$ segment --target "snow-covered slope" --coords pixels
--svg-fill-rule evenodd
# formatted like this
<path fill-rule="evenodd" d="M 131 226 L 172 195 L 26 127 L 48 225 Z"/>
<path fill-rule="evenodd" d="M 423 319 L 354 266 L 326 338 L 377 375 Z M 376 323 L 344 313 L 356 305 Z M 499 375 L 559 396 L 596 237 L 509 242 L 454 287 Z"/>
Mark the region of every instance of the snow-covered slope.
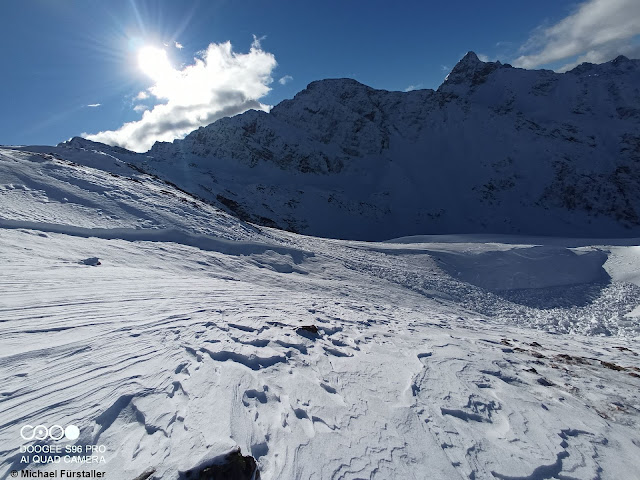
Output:
<path fill-rule="evenodd" d="M 67 155 L 65 159 L 58 158 L 48 153 L 0 149 L 0 174 L 3 182 L 0 186 L 2 197 L 2 226 L 28 226 L 33 223 L 42 224 L 59 225 L 61 229 L 72 227 L 97 232 L 101 229 L 136 232 L 144 229 L 162 232 L 176 229 L 197 234 L 208 234 L 214 232 L 216 236 L 236 240 L 248 238 L 258 230 L 162 180 L 140 172 L 121 160 L 100 153 L 81 151 L 75 153 L 81 157 L 82 165 L 71 161 L 72 155 Z M 49 147 L 33 148 L 29 150 L 56 150 Z"/>
<path fill-rule="evenodd" d="M 462 59 L 437 91 L 392 92 L 376 90 L 349 79 L 315 81 L 291 100 L 280 103 L 269 113 L 253 111 L 218 121 L 172 143 L 156 143 L 149 153 L 131 159 L 141 168 L 154 173 L 245 218 L 263 224 L 324 237 L 378 240 L 404 235 L 432 233 L 504 233 L 602 237 L 640 236 L 640 61 L 621 57 L 601 65 L 583 64 L 569 72 L 530 71 L 496 63 L 483 63 L 471 52 Z M 108 150 L 105 146 L 77 139 L 61 146 Z M 127 155 L 120 150 L 112 155 Z"/>
<path fill-rule="evenodd" d="M 640 252 L 637 240 L 599 241 L 513 237 L 409 237 L 381 244 L 313 238 L 243 223 L 201 200 L 109 156 L 81 149 L 64 150 L 77 156 L 74 163 L 43 152 L 0 149 L 0 478 L 10 477 L 12 471 L 103 471 L 106 479 L 186 479 L 186 472 L 238 447 L 256 459 L 262 479 L 452 479 L 635 478 L 640 447 L 640 341 Z M 92 463 L 56 463 L 40 463 L 20 448 L 38 445 L 97 449 Z M 78 425 L 81 434 L 74 440 L 23 440 L 19 430 L 26 425 Z"/>

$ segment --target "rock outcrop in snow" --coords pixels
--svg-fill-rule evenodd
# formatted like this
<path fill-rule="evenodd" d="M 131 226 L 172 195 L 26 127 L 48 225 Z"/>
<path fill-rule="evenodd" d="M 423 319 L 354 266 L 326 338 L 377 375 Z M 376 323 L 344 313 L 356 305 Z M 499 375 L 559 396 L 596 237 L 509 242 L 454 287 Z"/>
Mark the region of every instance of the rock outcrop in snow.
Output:
<path fill-rule="evenodd" d="M 392 92 L 373 89 L 348 78 L 313 82 L 291 100 L 283 101 L 269 113 L 254 111 L 218 121 L 171 143 L 158 143 L 146 154 L 135 157 L 140 167 L 154 173 L 253 222 L 314 235 L 373 240 L 413 234 L 481 232 L 608 237 L 640 235 L 640 61 L 620 57 L 602 65 L 583 64 L 566 73 L 518 69 L 499 62 L 483 62 L 471 51 L 458 63 L 437 91 Z"/>

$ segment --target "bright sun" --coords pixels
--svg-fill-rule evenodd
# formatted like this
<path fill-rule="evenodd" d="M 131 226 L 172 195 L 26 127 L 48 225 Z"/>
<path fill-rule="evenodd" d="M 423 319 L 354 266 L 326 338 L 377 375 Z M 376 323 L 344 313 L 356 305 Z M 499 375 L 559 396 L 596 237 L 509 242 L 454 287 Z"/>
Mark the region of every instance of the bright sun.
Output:
<path fill-rule="evenodd" d="M 143 72 L 157 82 L 169 76 L 173 69 L 167 55 L 165 50 L 150 46 L 145 46 L 140 49 L 138 53 L 138 63 L 139 67 Z"/>

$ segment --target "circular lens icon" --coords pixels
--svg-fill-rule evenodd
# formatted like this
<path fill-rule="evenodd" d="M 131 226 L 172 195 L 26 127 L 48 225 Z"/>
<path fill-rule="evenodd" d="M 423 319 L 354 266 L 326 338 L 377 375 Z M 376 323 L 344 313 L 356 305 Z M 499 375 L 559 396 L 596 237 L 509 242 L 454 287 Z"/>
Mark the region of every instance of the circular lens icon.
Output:
<path fill-rule="evenodd" d="M 79 437 L 80 431 L 78 427 L 74 425 L 70 424 L 72 425 L 68 425 L 64 431 L 64 436 L 69 440 L 75 440 Z"/>
<path fill-rule="evenodd" d="M 62 439 L 65 435 L 65 429 L 59 425 L 54 425 L 49 428 L 49 438 L 53 440 L 58 440 Z"/>
<path fill-rule="evenodd" d="M 30 425 L 26 425 L 21 428 L 20 433 L 21 437 L 25 440 L 30 440 L 34 438 L 35 432 L 32 426 Z M 31 431 L 30 435 L 26 432 Z"/>
<path fill-rule="evenodd" d="M 34 429 L 34 438 L 37 440 L 42 440 L 46 439 L 49 433 L 47 427 L 43 425 L 37 425 Z"/>

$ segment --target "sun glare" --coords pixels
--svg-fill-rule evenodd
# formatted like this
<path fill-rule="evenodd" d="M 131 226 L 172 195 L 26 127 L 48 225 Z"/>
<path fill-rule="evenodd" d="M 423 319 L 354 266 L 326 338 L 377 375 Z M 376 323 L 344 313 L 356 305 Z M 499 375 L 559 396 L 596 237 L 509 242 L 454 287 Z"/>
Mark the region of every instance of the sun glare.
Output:
<path fill-rule="evenodd" d="M 150 46 L 145 46 L 140 49 L 138 53 L 138 64 L 141 71 L 156 81 L 166 78 L 173 70 L 165 50 Z"/>

